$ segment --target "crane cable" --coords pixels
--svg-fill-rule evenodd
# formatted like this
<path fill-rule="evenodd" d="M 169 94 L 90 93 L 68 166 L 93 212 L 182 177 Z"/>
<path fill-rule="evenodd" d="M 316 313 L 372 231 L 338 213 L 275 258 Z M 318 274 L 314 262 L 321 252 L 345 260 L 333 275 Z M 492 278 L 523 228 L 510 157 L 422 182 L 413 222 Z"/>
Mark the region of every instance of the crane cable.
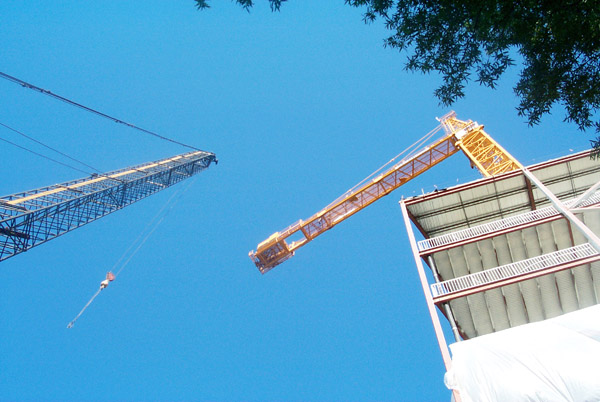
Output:
<path fill-rule="evenodd" d="M 157 213 L 155 216 L 147 225 L 130 246 L 113 266 L 110 271 L 117 271 L 114 275 L 116 279 L 133 257 L 163 221 L 170 212 L 195 181 L 198 177 L 194 177 L 184 186 L 186 187 L 179 188 L 174 192 L 163 206 Z M 136 243 L 140 242 L 137 246 L 124 262 L 121 264 L 120 268 L 116 270 L 120 263 L 133 248 Z M 143 233 L 147 231 L 145 235 Z M 155 221 L 154 224 L 151 222 Z"/>
<path fill-rule="evenodd" d="M 68 164 L 61 162 L 49 157 L 39 153 L 17 144 L 1 137 L 0 136 L 0 141 L 2 141 L 19 148 L 53 162 L 69 168 L 87 174 L 89 173 Z"/>
<path fill-rule="evenodd" d="M 137 126 L 106 114 L 66 98 L 56 94 L 50 91 L 36 86 L 2 72 L 0 72 L 0 77 L 29 89 L 36 91 L 66 103 L 110 120 L 116 123 L 122 124 L 145 133 L 170 142 L 198 151 L 202 151 L 202 150 L 187 144 L 175 140 Z"/>
<path fill-rule="evenodd" d="M 0 122 L 0 126 L 12 131 L 46 148 L 63 156 L 88 168 L 95 172 L 100 173 L 98 169 L 85 163 L 38 140 L 14 128 Z M 92 172 L 85 171 L 68 164 L 61 162 L 49 157 L 22 146 L 0 137 L 0 141 L 1 140 L 19 148 L 41 157 L 74 170 L 88 174 Z"/>
<path fill-rule="evenodd" d="M 67 326 L 67 328 L 72 328 L 74 325 L 76 321 L 84 312 L 93 301 L 99 294 L 101 292 L 102 288 L 99 288 L 96 292 L 83 308 L 77 315 Z"/>
<path fill-rule="evenodd" d="M 129 247 L 122 255 L 113 266 L 109 272 L 116 270 L 116 272 L 110 280 L 114 280 L 119 275 L 150 237 L 177 203 L 181 197 L 189 188 L 196 178 L 191 179 L 184 188 L 179 188 L 173 193 L 162 207 L 153 218 L 140 233 L 137 238 L 133 241 Z M 78 319 L 91 304 L 104 288 L 101 286 L 94 294 L 82 309 L 67 326 L 67 328 L 72 328 Z"/>
<path fill-rule="evenodd" d="M 90 169 L 96 172 L 86 171 L 81 169 L 67 163 L 62 162 L 40 153 L 1 137 L 0 140 L 21 149 L 40 157 L 55 163 L 71 169 L 88 175 L 93 174 L 111 179 L 116 181 L 123 182 L 122 180 L 100 172 L 98 169 L 52 147 L 7 125 L 0 122 L 0 125 L 24 137 L 45 147 Z"/>
<path fill-rule="evenodd" d="M 348 190 L 325 208 L 329 208 L 352 193 L 364 183 L 373 177 L 392 163 L 393 163 L 399 158 L 404 155 L 404 158 L 398 163 L 408 160 L 416 155 L 416 154 L 430 139 L 432 137 L 442 129 L 442 124 L 433 129 L 411 145 L 390 160 L 375 171 Z"/>

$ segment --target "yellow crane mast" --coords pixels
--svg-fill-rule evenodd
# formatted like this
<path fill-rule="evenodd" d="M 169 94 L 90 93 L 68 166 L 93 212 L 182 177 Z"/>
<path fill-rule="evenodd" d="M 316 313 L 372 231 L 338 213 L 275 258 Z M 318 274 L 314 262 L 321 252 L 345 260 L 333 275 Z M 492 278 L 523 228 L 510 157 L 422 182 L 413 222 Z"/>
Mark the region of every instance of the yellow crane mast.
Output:
<path fill-rule="evenodd" d="M 281 231 L 273 234 L 264 241 L 258 244 L 256 251 L 250 251 L 249 256 L 263 274 L 293 256 L 296 250 L 349 217 L 376 201 L 460 150 L 464 152 L 474 166 L 486 177 L 522 168 L 519 163 L 484 131 L 482 126 L 470 120 L 464 121 L 457 119 L 455 112 L 451 112 L 439 119 L 440 124 L 423 138 L 419 145 L 432 138 L 435 134 L 443 129 L 444 133 L 443 137 L 433 141 L 426 146 L 410 152 L 401 160 L 385 170 L 376 172 L 307 220 L 300 220 Z M 285 240 L 291 238 L 295 239 L 289 243 Z"/>

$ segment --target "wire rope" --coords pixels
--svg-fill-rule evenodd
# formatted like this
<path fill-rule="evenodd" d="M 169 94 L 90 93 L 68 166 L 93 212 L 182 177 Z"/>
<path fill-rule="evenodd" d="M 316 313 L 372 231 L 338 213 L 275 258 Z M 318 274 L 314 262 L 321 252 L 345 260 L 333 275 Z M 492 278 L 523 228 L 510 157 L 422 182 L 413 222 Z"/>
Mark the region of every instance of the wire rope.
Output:
<path fill-rule="evenodd" d="M 72 328 L 77 320 L 84 312 L 99 294 L 103 288 L 99 288 L 89 301 L 87 303 L 77 315 L 67 326 L 67 328 Z"/>
<path fill-rule="evenodd" d="M 99 111 L 76 102 L 45 89 L 41 88 L 17 78 L 2 72 L 0 72 L 0 77 L 29 89 L 36 91 L 68 104 L 105 118 L 117 123 L 121 124 L 172 143 L 198 151 L 202 151 L 195 147 L 178 141 L 159 134 L 124 121 L 106 114 Z"/>
<path fill-rule="evenodd" d="M 100 170 L 69 155 L 46 144 L 28 135 L 27 135 L 20 131 L 0 122 L 0 126 L 2 126 L 42 146 L 67 158 L 84 166 L 96 172 L 100 172 Z"/>
<path fill-rule="evenodd" d="M 195 176 L 185 187 L 179 188 L 172 194 L 161 208 L 122 255 L 113 266 L 109 272 L 113 271 L 119 267 L 115 274 L 113 279 L 116 279 L 123 270 L 164 220 L 169 213 L 181 198 L 183 194 L 187 191 L 196 178 Z M 72 321 L 67 326 L 67 328 L 73 328 L 74 324 L 91 304 L 104 288 L 101 286 Z"/>
<path fill-rule="evenodd" d="M 43 158 L 71 169 L 87 174 L 89 174 L 89 172 L 83 170 L 75 167 L 71 165 L 61 162 L 47 156 L 34 151 L 22 146 L 1 137 L 0 136 L 0 141 L 2 141 L 26 151 Z"/>
<path fill-rule="evenodd" d="M 116 270 L 120 263 L 134 246 L 138 242 L 142 239 L 140 243 L 136 246 L 134 250 L 116 272 L 115 274 L 115 278 L 120 274 L 130 261 L 163 221 L 180 199 L 182 195 L 186 192 L 196 179 L 194 176 L 183 188 L 179 188 L 171 195 L 167 201 L 143 230 L 134 241 L 130 247 L 126 250 L 111 270 Z"/>
<path fill-rule="evenodd" d="M 442 128 L 441 125 L 439 125 L 421 138 L 405 149 L 401 152 L 368 176 L 359 183 L 349 190 L 349 192 L 353 190 L 388 166 L 390 164 L 394 162 L 400 157 L 406 154 L 404 159 L 408 159 L 412 157 L 430 138 Z"/>
<path fill-rule="evenodd" d="M 326 208 L 330 207 L 346 197 L 355 190 L 368 180 L 377 174 L 389 165 L 394 162 L 399 158 L 404 155 L 403 160 L 407 160 L 413 157 L 430 138 L 442 129 L 442 125 L 438 125 L 437 127 L 433 129 L 411 145 L 390 160 L 375 171 L 366 177 L 328 205 Z"/>
<path fill-rule="evenodd" d="M 59 154 L 85 166 L 100 173 L 95 173 L 99 176 L 105 177 L 119 182 L 123 182 L 122 180 L 114 177 L 111 177 L 101 172 L 97 169 L 52 147 L 49 146 L 40 141 L 17 130 L 7 125 L 0 122 L 0 125 L 21 135 L 28 139 L 41 145 Z M 32 150 L 26 147 L 22 146 L 4 138 L 0 137 L 0 141 L 3 141 L 9 144 L 33 154 L 40 157 L 48 160 L 55 163 L 90 176 L 93 172 L 83 170 L 66 163 L 57 160 Z"/>

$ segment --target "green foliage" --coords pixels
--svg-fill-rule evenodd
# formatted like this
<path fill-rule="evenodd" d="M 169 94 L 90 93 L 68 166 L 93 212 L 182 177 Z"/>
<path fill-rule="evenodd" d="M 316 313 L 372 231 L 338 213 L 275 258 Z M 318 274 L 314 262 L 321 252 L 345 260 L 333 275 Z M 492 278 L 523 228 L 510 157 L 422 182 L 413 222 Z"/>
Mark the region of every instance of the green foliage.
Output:
<path fill-rule="evenodd" d="M 364 21 L 368 23 L 380 18 L 392 33 L 384 42 L 385 46 L 407 53 L 406 70 L 426 73 L 435 72 L 441 73 L 442 83 L 434 92 L 441 104 L 448 106 L 465 95 L 464 88 L 472 78 L 481 85 L 494 88 L 502 74 L 515 63 L 510 54 L 520 54 L 523 63 L 520 78 L 514 89 L 520 100 L 517 110 L 520 115 L 525 117 L 530 125 L 538 124 L 543 116 L 549 113 L 555 104 L 563 105 L 566 111 L 565 120 L 573 122 L 582 130 L 594 127 L 600 133 L 600 124 L 597 113 L 600 107 L 600 0 L 520 0 L 515 2 L 498 0 L 465 1 L 453 0 L 345 0 L 349 6 L 365 8 Z M 252 0 L 235 0 L 247 10 L 252 6 Z M 600 158 L 600 139 L 592 142 L 596 155 Z M 279 10 L 282 1 L 269 0 L 272 10 Z M 207 7 L 205 0 L 195 0 L 199 9 Z"/>
<path fill-rule="evenodd" d="M 269 0 L 270 6 L 272 11 L 279 11 L 282 3 L 288 0 Z M 248 11 L 254 4 L 252 0 L 236 0 L 234 1 Z M 210 8 L 207 0 L 195 0 L 196 6 L 199 10 Z"/>
<path fill-rule="evenodd" d="M 594 126 L 593 116 L 600 106 L 600 1 L 554 1 L 525 0 L 514 2 L 487 0 L 472 2 L 444 0 L 421 1 L 417 0 L 346 0 L 349 5 L 367 8 L 365 19 L 370 22 L 379 16 L 393 33 L 384 43 L 388 46 L 409 53 L 406 68 L 412 71 L 441 72 L 443 83 L 435 92 L 442 104 L 447 105 L 464 96 L 464 87 L 472 77 L 482 85 L 494 88 L 499 78 L 514 62 L 510 56 L 511 52 L 519 52 L 523 59 L 523 70 L 514 91 L 520 98 L 519 113 L 527 118 L 530 124 L 537 124 L 556 102 L 566 107 L 566 120 L 575 122 L 581 130 Z"/>
<path fill-rule="evenodd" d="M 590 140 L 592 151 L 590 155 L 591 158 L 596 160 L 600 160 L 600 137 L 598 137 L 595 139 Z M 600 130 L 597 129 L 597 131 L 600 131 Z"/>

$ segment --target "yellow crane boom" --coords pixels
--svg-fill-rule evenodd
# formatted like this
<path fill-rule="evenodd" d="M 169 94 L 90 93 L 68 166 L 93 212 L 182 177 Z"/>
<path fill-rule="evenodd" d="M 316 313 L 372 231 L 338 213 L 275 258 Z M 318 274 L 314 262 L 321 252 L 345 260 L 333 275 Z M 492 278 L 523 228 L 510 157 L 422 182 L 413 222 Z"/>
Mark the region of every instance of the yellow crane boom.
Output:
<path fill-rule="evenodd" d="M 425 137 L 428 139 L 443 128 L 445 135 L 424 147 L 410 153 L 401 160 L 382 172 L 378 172 L 347 192 L 323 209 L 305 221 L 300 220 L 280 232 L 276 232 L 264 241 L 258 244 L 256 251 L 250 251 L 249 256 L 263 274 L 293 256 L 296 250 L 349 217 L 366 207 L 460 150 L 464 152 L 476 168 L 486 177 L 523 167 L 484 131 L 482 126 L 475 122 L 458 120 L 453 111 L 439 119 L 440 125 Z M 289 243 L 285 240 L 292 237 L 296 239 Z"/>

